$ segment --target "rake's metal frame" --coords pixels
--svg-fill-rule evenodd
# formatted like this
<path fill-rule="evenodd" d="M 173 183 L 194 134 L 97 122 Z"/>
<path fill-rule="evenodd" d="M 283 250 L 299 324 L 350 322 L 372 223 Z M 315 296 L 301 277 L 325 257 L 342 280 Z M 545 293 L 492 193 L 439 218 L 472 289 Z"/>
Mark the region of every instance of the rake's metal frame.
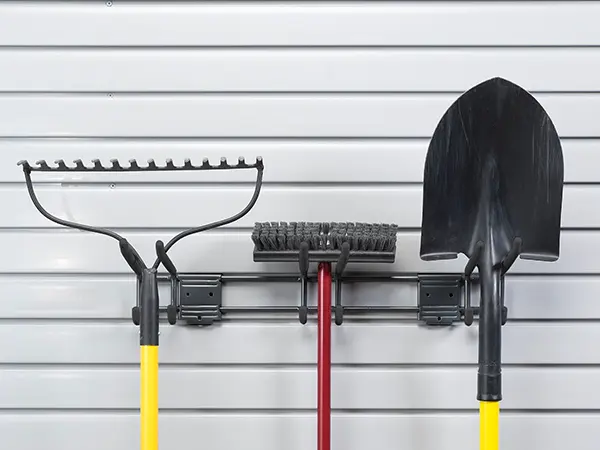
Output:
<path fill-rule="evenodd" d="M 55 161 L 56 167 L 51 167 L 45 160 L 37 161 L 34 166 L 25 160 L 18 161 L 18 165 L 22 166 L 29 195 L 37 210 L 46 218 L 60 225 L 111 237 L 118 241 L 121 254 L 136 275 L 138 284 L 138 294 L 132 312 L 133 322 L 140 326 L 141 420 L 140 446 L 142 450 L 158 450 L 158 366 L 159 324 L 158 268 L 162 263 L 174 279 L 178 278 L 177 270 L 167 253 L 176 243 L 185 237 L 231 223 L 246 215 L 253 207 L 258 199 L 261 190 L 264 166 L 261 156 L 252 164 L 247 164 L 241 156 L 236 165 L 230 165 L 225 158 L 221 158 L 220 164 L 212 166 L 206 157 L 200 166 L 194 166 L 189 159 L 185 160 L 183 166 L 176 166 L 171 159 L 166 160 L 166 166 L 158 166 L 151 158 L 146 166 L 140 166 L 135 159 L 131 160 L 129 166 L 122 166 L 117 159 L 111 159 L 111 167 L 104 167 L 99 159 L 92 160 L 93 167 L 88 167 L 79 159 L 74 161 L 75 167 L 68 167 L 63 159 Z M 247 206 L 238 213 L 228 218 L 182 231 L 165 244 L 158 239 L 155 248 L 157 256 L 152 266 L 148 267 L 134 247 L 124 237 L 109 229 L 68 221 L 54 216 L 43 207 L 36 196 L 31 176 L 33 172 L 139 172 L 143 171 L 226 170 L 232 169 L 257 169 L 257 175 L 254 192 Z M 174 324 L 176 320 L 177 310 L 173 297 L 167 311 L 169 323 Z"/>

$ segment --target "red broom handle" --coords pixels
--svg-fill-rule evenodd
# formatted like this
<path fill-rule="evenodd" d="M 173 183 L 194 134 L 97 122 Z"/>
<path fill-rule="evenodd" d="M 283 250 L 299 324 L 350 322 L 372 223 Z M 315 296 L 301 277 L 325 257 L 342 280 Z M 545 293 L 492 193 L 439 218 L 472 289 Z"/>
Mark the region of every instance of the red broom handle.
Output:
<path fill-rule="evenodd" d="M 331 432 L 331 418 L 330 414 L 331 404 L 331 280 L 331 263 L 323 262 L 318 265 L 318 394 L 317 423 L 318 450 L 330 450 Z"/>

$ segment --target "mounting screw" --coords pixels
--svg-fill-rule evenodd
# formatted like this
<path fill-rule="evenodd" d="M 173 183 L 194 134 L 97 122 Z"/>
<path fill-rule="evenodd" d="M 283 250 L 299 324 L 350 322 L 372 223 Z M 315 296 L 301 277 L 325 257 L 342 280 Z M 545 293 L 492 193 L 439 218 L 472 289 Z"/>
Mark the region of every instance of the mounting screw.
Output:
<path fill-rule="evenodd" d="M 113 4 L 113 2 L 109 0 L 110 1 L 106 1 L 106 5 L 107 7 L 111 7 Z"/>

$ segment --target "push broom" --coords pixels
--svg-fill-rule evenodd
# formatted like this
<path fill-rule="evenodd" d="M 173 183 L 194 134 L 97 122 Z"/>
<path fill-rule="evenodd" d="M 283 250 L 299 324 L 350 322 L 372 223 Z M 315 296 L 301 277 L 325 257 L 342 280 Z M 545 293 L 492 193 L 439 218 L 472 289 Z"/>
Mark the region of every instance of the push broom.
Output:
<path fill-rule="evenodd" d="M 302 281 L 301 294 L 300 321 L 305 324 L 307 320 L 306 280 L 310 262 L 318 262 L 318 301 L 317 312 L 318 316 L 317 399 L 317 450 L 330 450 L 331 442 L 331 304 L 332 263 L 336 263 L 336 324 L 341 324 L 341 275 L 346 265 L 351 262 L 374 263 L 393 263 L 395 259 L 397 234 L 397 225 L 389 224 L 306 222 L 264 222 L 255 224 L 252 236 L 254 247 L 253 257 L 255 262 L 298 262 Z"/>
<path fill-rule="evenodd" d="M 515 84 L 500 78 L 492 78 L 468 90 L 451 105 L 438 124 L 430 143 L 425 162 L 420 256 L 425 260 L 455 259 L 461 252 L 469 258 L 465 271 L 466 277 L 477 266 L 480 286 L 477 399 L 480 403 L 480 449 L 497 450 L 499 446 L 499 404 L 502 399 L 501 364 L 501 328 L 504 321 L 504 276 L 517 258 L 552 262 L 559 258 L 561 209 L 563 186 L 563 157 L 559 137 L 548 114 L 530 94 Z M 472 311 L 465 311 L 465 323 L 472 322 Z"/>
<path fill-rule="evenodd" d="M 117 160 L 113 159 L 110 167 L 104 167 L 99 160 L 92 160 L 93 167 L 86 167 L 81 160 L 74 161 L 74 167 L 67 166 L 63 160 L 56 161 L 56 166 L 50 167 L 44 159 L 33 165 L 24 160 L 19 162 L 23 170 L 29 195 L 37 210 L 48 219 L 60 225 L 104 235 L 117 240 L 122 255 L 136 276 L 139 289 L 139 298 L 132 310 L 133 322 L 140 327 L 140 450 L 158 450 L 158 357 L 159 335 L 159 304 L 157 280 L 157 272 L 161 261 L 171 274 L 176 274 L 176 270 L 167 253 L 174 244 L 184 237 L 231 223 L 239 219 L 248 213 L 257 201 L 262 184 L 263 166 L 262 158 L 258 157 L 255 163 L 247 164 L 241 156 L 236 165 L 230 165 L 225 158 L 221 158 L 220 164 L 212 166 L 206 158 L 200 166 L 194 166 L 189 159 L 185 160 L 183 166 L 177 166 L 169 158 L 164 166 L 157 166 L 153 160 L 149 160 L 147 166 L 141 166 L 134 160 L 130 160 L 130 166 L 122 166 Z M 245 208 L 229 218 L 186 230 L 173 237 L 166 245 L 160 240 L 156 242 L 157 258 L 152 266 L 148 268 L 133 246 L 122 236 L 111 230 L 73 222 L 58 218 L 43 208 L 35 194 L 31 176 L 32 172 L 132 172 L 155 171 L 159 172 L 193 170 L 203 171 L 210 170 L 231 170 L 233 169 L 257 169 L 257 176 L 253 196 Z M 166 309 L 169 324 L 175 324 L 178 311 L 176 306 L 171 304 Z"/>

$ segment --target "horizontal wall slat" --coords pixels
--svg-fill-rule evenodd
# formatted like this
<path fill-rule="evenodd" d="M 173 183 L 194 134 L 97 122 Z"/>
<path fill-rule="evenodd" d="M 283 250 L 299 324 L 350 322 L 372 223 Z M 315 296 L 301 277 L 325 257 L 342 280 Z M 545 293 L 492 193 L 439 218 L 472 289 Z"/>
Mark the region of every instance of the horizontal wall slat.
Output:
<path fill-rule="evenodd" d="M 196 369 L 160 368 L 159 406 L 163 411 L 171 409 L 230 410 L 300 410 L 316 408 L 317 393 L 316 370 L 307 368 L 296 369 Z M 335 410 L 425 410 L 429 409 L 476 410 L 479 406 L 476 398 L 477 370 L 470 367 L 441 369 L 361 369 L 333 368 L 331 376 L 331 407 Z M 2 390 L 0 394 L 0 409 L 138 409 L 140 402 L 139 394 L 140 372 L 136 368 L 118 369 L 107 368 L 99 369 L 8 369 L 2 369 Z M 511 410 L 596 409 L 600 399 L 600 394 L 595 387 L 600 376 L 600 369 L 544 368 L 522 368 L 508 367 L 503 369 L 502 408 Z M 215 389 L 216 379 L 222 388 Z M 552 395 L 560 390 L 561 395 Z"/>
<path fill-rule="evenodd" d="M 213 222 L 233 215 L 245 207 L 253 196 L 254 187 L 167 187 L 163 186 L 145 187 L 50 187 L 38 187 L 35 194 L 45 209 L 60 218 L 110 228 L 185 228 Z M 222 228 L 253 227 L 256 222 L 279 220 L 290 221 L 374 222 L 395 223 L 401 228 L 420 228 L 422 212 L 422 186 L 373 187 L 278 187 L 264 186 L 256 204 L 246 216 Z M 600 209 L 589 207 L 600 202 L 600 186 L 567 186 L 564 188 L 561 224 L 562 228 L 600 228 Z M 13 213 L 0 217 L 0 228 L 36 228 L 40 227 L 65 228 L 41 216 L 31 201 L 25 187 L 0 188 L 0 203 Z M 203 206 L 201 208 L 181 207 L 194 204 Z"/>
<path fill-rule="evenodd" d="M 277 45 L 428 45 L 449 46 L 472 45 L 597 45 L 600 41 L 600 33 L 595 19 L 600 12 L 599 5 L 589 2 L 558 2 L 488 3 L 456 2 L 447 5 L 436 2 L 369 3 L 287 4 L 256 3 L 245 5 L 235 2 L 228 4 L 187 5 L 151 4 L 141 5 L 116 3 L 110 8 L 102 2 L 92 4 L 30 5 L 6 4 L 0 10 L 0 41 L 5 45 L 67 45 L 88 46 L 124 45 L 137 46 L 161 45 L 204 46 L 233 45 L 238 46 Z M 506 23 L 511 25 L 511 32 L 506 32 Z"/>
<path fill-rule="evenodd" d="M 314 320 L 304 326 L 293 320 L 289 323 L 268 323 L 234 322 L 203 328 L 161 325 L 159 360 L 161 364 L 174 363 L 197 364 L 315 364 L 317 354 L 317 330 Z M 341 326 L 332 326 L 332 362 L 336 364 L 477 364 L 478 326 L 434 327 L 418 327 L 414 323 L 392 324 L 345 323 Z M 139 328 L 132 323 L 68 323 L 13 322 L 0 324 L 0 339 L 11 344 L 0 347 L 0 363 L 76 363 L 111 364 L 122 363 L 139 364 Z M 600 323 L 520 323 L 506 323 L 502 332 L 502 361 L 506 364 L 600 364 L 600 354 L 590 350 L 589 343 L 600 340 Z"/>
<path fill-rule="evenodd" d="M 34 95 L 6 94 L 0 98 L 3 107 L 0 111 L 0 136 L 11 137 L 273 137 L 430 137 L 447 108 L 456 100 L 458 94 L 274 94 L 222 95 L 214 94 L 182 95 L 142 95 L 116 94 L 111 97 L 99 94 L 55 95 Z M 596 120 L 600 113 L 600 94 L 537 94 L 536 98 L 548 112 L 561 137 L 600 137 Z"/>
<path fill-rule="evenodd" d="M 161 448 L 184 447 L 196 442 L 210 442 L 212 450 L 229 450 L 233 448 L 272 450 L 304 450 L 316 444 L 316 419 L 314 414 L 287 414 L 283 415 L 261 414 L 245 414 L 217 415 L 193 413 L 184 414 L 159 414 L 159 444 Z M 458 438 L 462 450 L 479 450 L 479 419 L 477 413 L 451 414 L 366 414 L 362 413 L 344 414 L 332 413 L 332 450 L 359 450 L 375 446 L 381 450 L 392 450 L 402 447 L 418 450 L 455 450 Z M 139 415 L 133 413 L 116 415 L 69 413 L 54 414 L 40 413 L 0 414 L 0 433 L 7 448 L 37 448 L 42 440 L 46 447 L 64 450 L 80 450 L 82 440 L 72 436 L 94 436 L 86 441 L 86 450 L 128 450 L 139 446 Z M 546 450 L 562 450 L 566 447 L 577 445 L 578 450 L 596 450 L 600 432 L 598 425 L 600 414 L 539 413 L 523 415 L 503 411 L 500 424 L 500 446 L 512 448 L 542 448 Z"/>
<path fill-rule="evenodd" d="M 0 260 L 0 273 L 132 273 L 120 253 L 117 241 L 105 236 L 71 230 L 64 231 L 50 230 L 46 231 L 3 231 L 0 236 L 5 254 L 12 256 Z M 168 252 L 180 272 L 289 272 L 298 270 L 297 264 L 283 263 L 253 262 L 252 232 L 248 231 L 219 231 L 194 234 L 179 242 Z M 600 263 L 596 257 L 595 249 L 600 248 L 600 233 L 593 231 L 561 231 L 561 256 L 556 262 L 517 260 L 510 270 L 514 273 L 600 274 Z M 422 261 L 419 256 L 420 233 L 415 231 L 398 233 L 396 259 L 394 263 L 367 264 L 363 263 L 350 263 L 347 271 L 462 272 L 467 260 L 463 255 L 454 260 Z M 176 231 L 155 233 L 141 232 L 123 232 L 124 236 L 132 243 L 147 262 L 155 261 L 155 242 L 160 239 L 166 242 Z"/>
<path fill-rule="evenodd" d="M 0 91 L 47 92 L 55 91 L 146 92 L 201 92 L 282 92 L 331 92 L 450 91 L 461 92 L 486 79 L 499 76 L 512 80 L 530 91 L 598 91 L 597 79 L 600 75 L 600 48 L 475 48 L 337 49 L 220 49 L 216 50 L 162 49 L 4 49 L 0 49 Z"/>
<path fill-rule="evenodd" d="M 99 277 L 71 276 L 50 277 L 34 276 L 0 277 L 0 319 L 130 319 L 136 293 L 136 285 L 132 275 Z M 514 276 L 508 274 L 505 283 L 505 303 L 509 310 L 509 319 L 600 319 L 600 278 L 595 277 L 565 276 L 556 277 Z M 299 288 L 296 282 L 242 283 L 237 282 L 224 284 L 222 301 L 225 308 L 264 306 L 271 307 L 297 307 L 299 302 Z M 343 290 L 343 305 L 348 306 L 415 306 L 417 297 L 417 283 L 353 283 L 346 281 Z M 159 286 L 161 305 L 170 302 L 170 284 L 161 282 Z M 310 283 L 308 305 L 316 305 L 316 283 Z M 474 287 L 471 300 L 473 305 L 479 304 L 479 289 Z M 577 290 L 577 294 L 573 296 L 573 285 Z M 262 317 L 273 317 L 272 313 Z"/>
<path fill-rule="evenodd" d="M 187 157 L 198 165 L 205 156 L 215 165 L 223 155 L 233 162 L 241 155 L 248 161 L 255 161 L 256 156 L 262 156 L 265 164 L 264 182 L 291 183 L 334 182 L 373 183 L 423 182 L 423 170 L 429 139 L 371 140 L 286 140 L 282 139 L 244 140 L 110 139 L 43 139 L 0 139 L 0 182 L 24 182 L 22 170 L 15 164 L 23 158 L 33 163 L 44 158 L 50 163 L 62 158 L 71 166 L 74 159 L 83 159 L 89 166 L 92 159 L 98 158 L 106 165 L 117 156 L 125 166 L 132 157 L 144 165 L 150 157 L 162 164 L 168 158 L 181 165 Z M 242 171 L 213 171 L 209 172 L 177 172 L 133 174 L 109 173 L 75 173 L 63 172 L 34 174 L 34 181 L 69 182 L 125 182 L 129 183 L 198 182 L 253 182 L 256 172 Z M 595 169 L 600 163 L 600 141 L 596 139 L 574 139 L 562 138 L 565 183 L 589 183 L 600 182 L 600 171 Z"/>

